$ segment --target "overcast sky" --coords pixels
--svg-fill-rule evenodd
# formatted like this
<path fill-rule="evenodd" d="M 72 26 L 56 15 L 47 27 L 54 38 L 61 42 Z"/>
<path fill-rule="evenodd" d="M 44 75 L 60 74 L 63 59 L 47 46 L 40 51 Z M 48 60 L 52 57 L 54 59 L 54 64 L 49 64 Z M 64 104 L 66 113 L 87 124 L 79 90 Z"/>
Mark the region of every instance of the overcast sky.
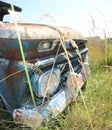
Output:
<path fill-rule="evenodd" d="M 106 32 L 107 36 L 112 36 L 112 0 L 5 0 L 3 1 L 11 2 L 21 7 L 22 9 L 22 13 L 23 21 L 26 23 L 37 23 L 42 24 L 40 23 L 48 24 L 64 26 L 67 26 L 75 29 L 80 32 L 84 35 L 86 36 L 90 36 L 96 35 L 103 36 L 104 31 Z"/>

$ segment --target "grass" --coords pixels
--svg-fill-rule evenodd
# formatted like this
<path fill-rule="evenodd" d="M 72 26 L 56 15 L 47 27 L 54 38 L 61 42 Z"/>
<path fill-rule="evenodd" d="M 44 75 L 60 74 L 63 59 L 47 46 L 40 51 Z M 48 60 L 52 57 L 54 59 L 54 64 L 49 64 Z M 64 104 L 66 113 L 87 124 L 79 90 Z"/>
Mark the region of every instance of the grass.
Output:
<path fill-rule="evenodd" d="M 89 59 L 91 71 L 91 75 L 88 79 L 86 90 L 82 91 L 82 93 L 88 109 L 94 130 L 112 130 L 112 81 L 112 72 L 106 68 L 103 67 L 105 64 L 106 57 L 108 62 L 110 66 L 112 62 L 112 44 L 108 42 L 107 58 L 105 55 L 105 44 L 104 40 L 99 39 L 101 38 L 95 37 L 97 38 L 89 38 L 88 46 L 89 50 Z M 79 95 L 77 99 L 77 102 L 73 102 L 67 107 L 65 111 L 56 118 L 49 122 L 50 123 L 45 123 L 44 125 L 39 127 L 38 130 L 91 130 L 91 127 L 84 104 L 82 100 L 81 95 Z M 13 123 L 12 118 L 4 109 L 3 105 L 0 102 L 0 130 L 4 129 L 5 130 L 30 130 L 30 129 L 20 126 L 17 125 Z"/>
<path fill-rule="evenodd" d="M 111 130 L 112 128 L 112 103 L 111 105 L 112 99 L 112 89 L 111 87 L 112 83 L 111 79 L 112 79 L 112 73 L 106 70 L 100 70 L 96 72 L 98 73 L 91 72 L 91 75 L 88 80 L 88 84 L 86 89 L 83 93 L 84 98 L 86 102 L 88 108 L 94 129 L 95 130 Z M 79 96 L 77 100 L 77 104 L 76 102 L 71 104 L 66 108 L 65 112 L 56 119 L 47 124 L 45 130 L 91 130 L 90 124 L 87 116 L 85 108 L 80 95 Z"/>
<path fill-rule="evenodd" d="M 108 64 L 108 65 L 112 65 L 112 43 L 108 45 L 108 52 L 107 54 L 108 58 L 107 56 Z"/>

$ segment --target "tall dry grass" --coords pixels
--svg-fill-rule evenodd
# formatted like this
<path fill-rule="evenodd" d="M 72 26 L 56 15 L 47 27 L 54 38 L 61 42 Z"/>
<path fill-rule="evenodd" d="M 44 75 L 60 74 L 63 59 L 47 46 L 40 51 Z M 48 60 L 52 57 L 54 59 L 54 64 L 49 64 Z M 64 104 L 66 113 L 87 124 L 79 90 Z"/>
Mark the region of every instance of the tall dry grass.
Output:
<path fill-rule="evenodd" d="M 112 66 L 112 41 L 109 40 L 108 48 L 107 57 L 107 64 L 110 66 Z"/>
<path fill-rule="evenodd" d="M 112 44 L 110 40 L 108 39 L 106 40 L 107 44 L 106 42 L 105 44 L 105 39 L 101 39 L 100 37 L 92 37 L 88 38 L 88 43 L 87 45 L 89 49 L 89 59 L 90 67 L 93 69 L 99 68 L 98 69 L 102 67 L 103 66 L 105 66 L 112 65 Z"/>

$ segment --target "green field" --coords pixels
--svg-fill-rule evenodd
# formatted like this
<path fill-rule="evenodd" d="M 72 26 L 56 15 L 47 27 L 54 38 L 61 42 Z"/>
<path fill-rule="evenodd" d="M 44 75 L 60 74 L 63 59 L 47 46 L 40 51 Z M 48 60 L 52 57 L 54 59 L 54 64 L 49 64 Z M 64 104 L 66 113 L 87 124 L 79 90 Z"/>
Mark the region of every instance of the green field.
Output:
<path fill-rule="evenodd" d="M 80 93 L 78 97 L 76 102 L 72 102 L 66 109 L 65 111 L 56 118 L 48 123 L 44 124 L 44 126 L 39 127 L 38 130 L 112 130 L 112 68 L 110 67 L 112 64 L 112 45 L 111 41 L 106 39 L 102 40 L 98 37 L 93 37 L 95 38 L 91 38 L 87 39 L 89 40 L 87 45 L 89 49 L 89 61 L 91 70 L 91 74 L 88 78 L 87 86 L 85 90 Z M 13 123 L 12 118 L 7 112 L 7 111 L 3 109 L 3 106 L 0 102 L 0 130 L 30 130 L 29 128 L 25 128 L 19 125 L 19 126 Z"/>

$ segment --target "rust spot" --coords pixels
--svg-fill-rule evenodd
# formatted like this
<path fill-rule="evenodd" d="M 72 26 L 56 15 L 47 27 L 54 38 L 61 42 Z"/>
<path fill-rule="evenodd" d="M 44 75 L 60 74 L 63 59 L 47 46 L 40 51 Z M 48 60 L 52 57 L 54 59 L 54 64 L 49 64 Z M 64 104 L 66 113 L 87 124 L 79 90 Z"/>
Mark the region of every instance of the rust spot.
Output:
<path fill-rule="evenodd" d="M 18 96 L 19 95 L 21 91 L 20 92 L 21 88 L 21 87 L 24 87 L 24 85 L 24 83 L 21 83 L 22 76 L 23 78 L 25 76 L 25 72 L 24 71 L 20 72 L 19 72 L 20 70 L 20 69 L 15 67 L 14 64 L 13 60 L 12 63 L 11 61 L 6 71 L 6 78 L 7 76 L 9 77 L 5 80 L 7 80 L 8 89 L 10 96 L 12 99 L 12 101 L 15 101 L 15 103 L 13 105 L 18 102 L 19 103 L 21 104 L 21 102 L 23 99 L 22 98 L 24 97 L 20 97 L 20 99 L 17 99 L 19 101 L 16 102 L 16 97 L 17 95 L 14 95 L 18 93 Z M 18 72 L 20 73 L 15 74 L 13 74 L 17 72 Z M 22 85 L 23 85 L 23 86 L 20 86 Z"/>

